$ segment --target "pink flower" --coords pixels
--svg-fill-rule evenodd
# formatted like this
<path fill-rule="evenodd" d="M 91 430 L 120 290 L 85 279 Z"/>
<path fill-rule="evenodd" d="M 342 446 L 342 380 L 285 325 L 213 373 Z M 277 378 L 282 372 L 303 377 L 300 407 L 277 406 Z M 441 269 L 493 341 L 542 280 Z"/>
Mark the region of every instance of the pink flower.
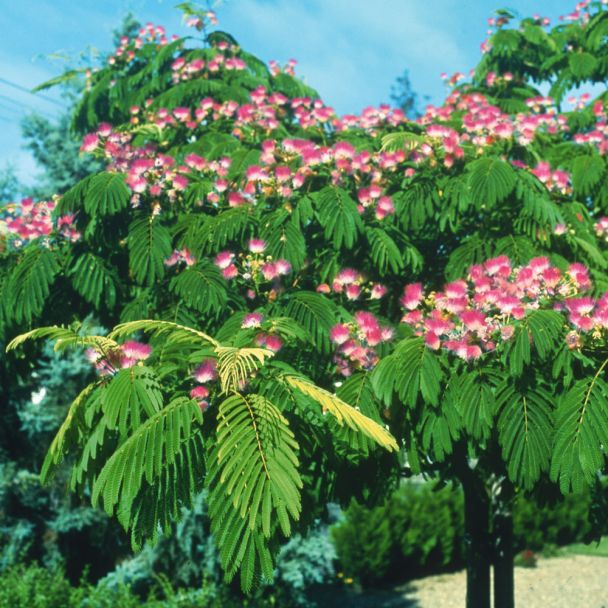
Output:
<path fill-rule="evenodd" d="M 339 345 L 343 344 L 349 339 L 350 335 L 350 330 L 347 325 L 343 324 L 336 324 L 330 331 L 330 340 L 335 343 Z"/>
<path fill-rule="evenodd" d="M 208 358 L 203 361 L 193 372 L 193 378 L 198 382 L 202 384 L 215 380 L 217 377 L 217 365 L 215 359 Z"/>
<path fill-rule="evenodd" d="M 223 270 L 228 268 L 232 264 L 232 260 L 235 258 L 234 253 L 228 251 L 224 251 L 217 254 L 214 261 L 215 265 L 219 268 Z"/>
<path fill-rule="evenodd" d="M 459 318 L 467 328 L 472 331 L 479 331 L 483 330 L 486 326 L 486 319 L 484 314 L 478 311 L 472 310 L 467 310 L 459 314 Z"/>
<path fill-rule="evenodd" d="M 255 253 L 263 253 L 266 248 L 266 241 L 259 239 L 251 239 L 248 243 L 248 248 L 250 252 Z"/>
<path fill-rule="evenodd" d="M 91 152 L 97 148 L 99 144 L 99 139 L 97 135 L 93 133 L 85 135 L 80 151 Z"/>
<path fill-rule="evenodd" d="M 275 263 L 268 262 L 262 265 L 261 270 L 265 280 L 272 280 L 278 276 L 278 271 Z"/>
<path fill-rule="evenodd" d="M 275 335 L 269 335 L 266 337 L 265 344 L 266 348 L 276 353 L 283 347 L 283 343 L 280 337 Z"/>
<path fill-rule="evenodd" d="M 151 346 L 146 344 L 135 341 L 127 341 L 121 345 L 121 350 L 124 356 L 130 359 L 138 361 L 147 359 L 150 355 L 152 351 Z"/>
<path fill-rule="evenodd" d="M 422 284 L 420 283 L 408 284 L 404 289 L 404 294 L 400 301 L 403 306 L 409 310 L 413 310 L 418 307 L 423 297 Z"/>
<path fill-rule="evenodd" d="M 255 328 L 260 327 L 263 317 L 261 313 L 253 312 L 255 313 L 250 313 L 246 315 L 243 320 L 241 326 L 243 328 Z"/>
<path fill-rule="evenodd" d="M 372 289 L 370 295 L 370 299 L 380 299 L 386 294 L 387 290 L 386 286 L 378 283 L 372 286 Z"/>

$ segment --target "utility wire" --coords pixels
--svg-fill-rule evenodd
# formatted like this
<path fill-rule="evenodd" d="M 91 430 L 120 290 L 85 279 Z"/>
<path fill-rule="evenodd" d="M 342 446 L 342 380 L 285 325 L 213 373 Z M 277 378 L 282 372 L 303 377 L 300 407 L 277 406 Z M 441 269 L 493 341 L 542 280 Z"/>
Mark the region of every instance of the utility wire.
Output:
<path fill-rule="evenodd" d="M 0 82 L 1 82 L 18 90 L 22 91 L 31 95 L 47 101 L 65 109 L 65 105 L 58 101 L 54 99 L 41 94 L 32 92 L 31 90 L 23 86 L 8 80 L 4 78 L 0 78 Z"/>
<path fill-rule="evenodd" d="M 31 105 L 24 103 L 22 103 L 10 97 L 0 94 L 0 98 L 20 107 L 16 108 L 9 108 L 12 109 L 17 109 L 22 111 L 26 107 L 29 111 L 41 114 L 50 119 L 54 119 L 57 117 L 46 111 L 38 109 Z"/>

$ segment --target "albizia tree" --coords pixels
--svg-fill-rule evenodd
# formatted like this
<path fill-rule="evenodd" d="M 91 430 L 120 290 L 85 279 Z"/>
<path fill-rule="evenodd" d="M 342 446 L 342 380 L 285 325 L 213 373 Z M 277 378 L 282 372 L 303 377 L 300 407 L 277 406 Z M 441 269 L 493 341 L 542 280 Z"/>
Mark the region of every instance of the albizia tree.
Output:
<path fill-rule="evenodd" d="M 28 326 L 75 321 L 92 312 L 108 325 L 120 323 L 108 337 L 84 337 L 64 328 L 39 329 L 28 335 L 56 338 L 60 347 L 87 344 L 100 377 L 77 399 L 49 453 L 42 475 L 46 478 L 66 453 L 75 459 L 72 487 L 92 487 L 92 497 L 130 529 L 136 546 L 168 524 L 204 483 L 209 487 L 213 527 L 229 577 L 241 569 L 243 588 L 249 589 L 258 572 L 271 575 L 273 547 L 328 499 L 354 488 L 337 471 L 356 466 L 367 494 L 389 484 L 404 467 L 463 483 L 470 554 L 468 606 L 490 606 L 489 563 L 496 563 L 496 606 L 513 605 L 509 496 L 518 491 L 578 491 L 594 483 L 605 465 L 604 350 L 607 218 L 608 192 L 605 185 L 606 109 L 603 96 L 575 98 L 569 111 L 562 111 L 562 99 L 573 86 L 605 82 L 608 15 L 602 4 L 584 2 L 556 28 L 539 17 L 510 26 L 511 15 L 501 11 L 472 81 L 454 75 L 446 101 L 413 121 L 386 106 L 340 117 L 293 75 L 293 64 L 265 66 L 223 32 L 206 33 L 207 14 L 183 5 L 200 36 L 168 40 L 163 29 L 148 24 L 135 39 L 125 38 L 104 66 L 86 73 L 87 85 L 73 122 L 84 134 L 83 151 L 105 161 L 106 171 L 81 181 L 56 201 L 26 201 L 7 210 L 2 271 L 2 332 L 8 338 Z M 553 86 L 551 98 L 539 93 L 543 82 Z"/>

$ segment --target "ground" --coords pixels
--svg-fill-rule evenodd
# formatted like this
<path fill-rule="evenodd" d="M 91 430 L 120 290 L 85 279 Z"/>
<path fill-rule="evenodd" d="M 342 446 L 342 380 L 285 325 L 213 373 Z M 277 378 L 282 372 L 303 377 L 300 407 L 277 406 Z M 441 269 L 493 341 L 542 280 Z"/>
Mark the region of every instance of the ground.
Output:
<path fill-rule="evenodd" d="M 515 568 L 516 607 L 521 608 L 608 608 L 608 540 L 604 540 L 600 546 L 573 545 L 556 557 L 539 559 L 536 568 Z M 389 591 L 372 591 L 349 594 L 349 601 L 340 600 L 342 608 L 463 608 L 465 604 L 465 571 L 419 579 Z"/>

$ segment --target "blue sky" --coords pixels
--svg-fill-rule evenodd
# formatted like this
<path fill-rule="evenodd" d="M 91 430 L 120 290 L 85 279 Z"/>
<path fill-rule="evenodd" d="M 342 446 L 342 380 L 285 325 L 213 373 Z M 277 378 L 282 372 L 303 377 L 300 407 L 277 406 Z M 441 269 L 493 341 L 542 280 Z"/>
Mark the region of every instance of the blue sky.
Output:
<path fill-rule="evenodd" d="M 506 5 L 525 16 L 537 12 L 556 21 L 558 16 L 573 10 L 575 0 L 343 0 L 226 0 L 215 7 L 219 20 L 219 28 L 230 32 L 244 48 L 266 61 L 273 59 L 284 62 L 291 58 L 298 59 L 297 74 L 319 91 L 324 100 L 341 113 L 359 112 L 363 107 L 389 101 L 391 84 L 407 67 L 415 91 L 439 104 L 444 91 L 440 73 L 466 72 L 476 64 L 480 56 L 479 45 L 486 38 L 487 18 L 495 9 Z M 30 110 L 38 110 L 52 117 L 61 111 L 56 92 L 45 92 L 46 99 L 17 89 L 5 80 L 28 89 L 60 73 L 65 65 L 64 56 L 75 58 L 88 48 L 106 51 L 111 48 L 112 31 L 129 10 L 141 21 L 165 25 L 169 33 L 185 33 L 180 14 L 175 8 L 176 0 L 0 0 L 0 168 L 10 161 L 23 182 L 32 184 L 36 171 L 33 161 L 23 148 L 19 130 L 19 118 Z"/>

